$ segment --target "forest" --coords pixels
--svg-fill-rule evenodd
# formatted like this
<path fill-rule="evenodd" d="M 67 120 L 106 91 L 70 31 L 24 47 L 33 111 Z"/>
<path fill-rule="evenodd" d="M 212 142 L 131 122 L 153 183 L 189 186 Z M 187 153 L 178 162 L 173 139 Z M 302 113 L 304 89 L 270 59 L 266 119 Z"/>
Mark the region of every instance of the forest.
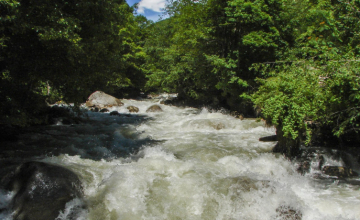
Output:
<path fill-rule="evenodd" d="M 296 153 L 296 148 L 301 144 L 307 145 L 323 139 L 334 140 L 341 145 L 359 143 L 360 113 L 360 0 L 352 0 L 169 0 L 164 11 L 169 18 L 153 22 L 136 13 L 137 5 L 130 6 L 123 0 L 0 0 L 0 126 L 22 127 L 49 123 L 47 113 L 49 105 L 61 100 L 79 107 L 93 91 L 101 90 L 111 94 L 120 94 L 130 90 L 146 92 L 161 92 L 178 93 L 179 98 L 196 105 L 223 107 L 249 117 L 263 118 L 269 126 L 275 126 L 284 152 L 289 155 Z"/>

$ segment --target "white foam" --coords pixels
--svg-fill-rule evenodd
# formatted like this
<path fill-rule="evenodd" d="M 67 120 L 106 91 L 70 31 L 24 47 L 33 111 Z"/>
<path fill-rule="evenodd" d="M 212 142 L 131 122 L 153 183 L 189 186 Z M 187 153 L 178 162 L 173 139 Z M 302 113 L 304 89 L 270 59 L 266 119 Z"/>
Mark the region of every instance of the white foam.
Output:
<path fill-rule="evenodd" d="M 95 135 L 91 148 L 100 153 L 111 154 L 116 149 L 137 145 L 136 139 L 150 138 L 164 141 L 154 144 L 143 144 L 135 154 L 120 158 L 115 157 L 97 161 L 76 156 L 63 155 L 46 159 L 46 161 L 62 165 L 76 172 L 82 180 L 88 212 L 81 215 L 86 219 L 209 219 L 282 219 L 276 209 L 289 207 L 302 214 L 302 219 L 360 219 L 360 192 L 359 187 L 346 184 L 336 184 L 330 185 L 311 179 L 311 176 L 302 176 L 296 172 L 294 164 L 283 157 L 268 153 L 276 143 L 258 141 L 259 137 L 275 134 L 274 128 L 266 128 L 263 123 L 252 120 L 240 120 L 219 112 L 211 112 L 205 108 L 200 110 L 161 105 L 163 112 L 146 114 L 146 109 L 155 102 L 146 101 L 124 100 L 125 106 L 110 109 L 128 113 L 127 106 L 134 105 L 140 109 L 139 113 L 132 113 L 132 115 L 146 115 L 151 119 L 138 124 L 129 123 L 133 118 L 115 117 L 99 113 L 90 113 L 89 117 L 97 121 L 89 131 L 104 130 L 109 129 L 108 136 Z M 335 165 L 340 162 L 326 158 L 329 164 Z M 106 140 L 113 148 L 105 147 Z M 216 129 L 216 125 L 221 123 L 222 125 Z M 73 146 L 78 149 L 84 148 Z"/>

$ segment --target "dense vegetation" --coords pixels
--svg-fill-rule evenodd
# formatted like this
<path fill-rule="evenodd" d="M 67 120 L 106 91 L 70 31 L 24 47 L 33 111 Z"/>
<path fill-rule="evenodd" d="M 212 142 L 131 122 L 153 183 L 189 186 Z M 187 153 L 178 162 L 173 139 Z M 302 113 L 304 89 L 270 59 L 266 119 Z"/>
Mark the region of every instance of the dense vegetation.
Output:
<path fill-rule="evenodd" d="M 165 11 L 170 18 L 154 23 L 141 16 L 136 16 L 132 13 L 137 6 L 129 7 L 124 0 L 81 0 L 77 1 L 59 0 L 52 1 L 12 0 L 0 0 L 1 19 L 0 38 L 1 55 L 0 60 L 1 71 L 0 82 L 1 123 L 23 125 L 40 121 L 41 106 L 55 94 L 66 101 L 81 102 L 95 89 L 111 91 L 130 86 L 149 91 L 177 92 L 181 98 L 206 105 L 221 105 L 248 116 L 254 116 L 254 108 L 262 109 L 261 115 L 269 125 L 276 125 L 279 135 L 285 138 L 282 143 L 288 147 L 287 153 L 291 154 L 292 148 L 301 143 L 310 143 L 314 133 L 323 133 L 345 141 L 359 139 L 360 95 L 360 0 L 298 0 L 294 1 L 274 0 L 169 0 Z"/>
<path fill-rule="evenodd" d="M 84 102 L 91 92 L 98 89 L 109 91 L 126 86 L 142 86 L 145 82 L 143 72 L 140 66 L 143 62 L 145 55 L 139 43 L 141 40 L 140 27 L 133 13 L 133 8 L 129 7 L 124 0 L 103 0 L 99 1 L 85 0 L 70 1 L 66 0 L 56 0 L 52 1 L 42 0 L 0 0 L 0 46 L 1 50 L 0 61 L 0 105 L 0 124 L 24 125 L 31 124 L 44 123 L 45 100 L 52 102 L 59 97 L 64 101 L 77 103 Z"/>
<path fill-rule="evenodd" d="M 358 133 L 360 121 L 359 93 L 360 59 L 360 1 L 338 0 L 334 1 L 318 0 L 298 0 L 294 1 L 272 0 L 182 0 L 170 2 L 167 9 L 170 19 L 156 23 L 149 29 L 152 37 L 147 40 L 144 48 L 148 55 L 147 65 L 150 70 L 148 86 L 161 88 L 166 91 L 173 91 L 201 102 L 212 104 L 214 99 L 219 100 L 223 105 L 249 116 L 254 115 L 254 107 L 261 108 L 263 116 L 269 125 L 276 125 L 279 136 L 284 138 L 279 143 L 283 145 L 286 153 L 290 155 L 299 144 L 311 142 L 313 133 L 330 136 L 341 141 L 359 139 Z"/>
<path fill-rule="evenodd" d="M 253 70 L 249 69 L 253 63 L 258 62 L 274 61 L 281 58 L 286 48 L 293 44 L 292 31 L 286 24 L 289 14 L 285 12 L 284 3 L 276 1 L 231 1 L 215 0 L 187 1 L 172 1 L 168 7 L 169 19 L 155 24 L 152 28 L 153 37 L 146 42 L 145 49 L 149 56 L 148 66 L 149 64 L 151 72 L 149 76 L 148 86 L 157 87 L 167 91 L 175 91 L 185 96 L 207 104 L 212 104 L 214 99 L 234 109 L 240 110 L 246 114 L 251 114 L 245 107 L 248 102 L 250 94 L 255 91 L 256 85 L 255 79 L 259 74 Z"/>

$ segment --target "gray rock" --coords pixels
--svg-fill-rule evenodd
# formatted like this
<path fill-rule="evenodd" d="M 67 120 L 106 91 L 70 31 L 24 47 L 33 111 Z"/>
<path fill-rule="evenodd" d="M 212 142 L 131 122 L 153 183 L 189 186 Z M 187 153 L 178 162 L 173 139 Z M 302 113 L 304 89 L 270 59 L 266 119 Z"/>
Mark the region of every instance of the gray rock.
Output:
<path fill-rule="evenodd" d="M 11 202 L 11 208 L 13 211 L 13 220 L 47 220 L 54 219 L 58 216 L 60 211 L 64 210 L 66 203 L 76 198 L 82 197 L 82 190 L 81 183 L 76 174 L 65 168 L 40 162 L 28 162 L 19 166 L 16 171 L 15 174 L 8 184 L 8 190 L 15 192 L 15 196 Z"/>
<path fill-rule="evenodd" d="M 86 102 L 86 106 L 91 107 L 96 107 L 100 108 L 116 106 L 120 106 L 124 105 L 120 100 L 116 98 L 101 91 L 97 91 L 91 94 Z"/>

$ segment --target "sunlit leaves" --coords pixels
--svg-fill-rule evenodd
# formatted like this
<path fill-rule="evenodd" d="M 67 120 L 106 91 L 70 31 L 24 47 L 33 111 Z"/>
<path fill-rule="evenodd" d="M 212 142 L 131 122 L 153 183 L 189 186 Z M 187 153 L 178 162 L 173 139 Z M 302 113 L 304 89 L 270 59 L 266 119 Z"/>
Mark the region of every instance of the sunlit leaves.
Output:
<path fill-rule="evenodd" d="M 310 133 L 310 128 L 308 128 L 307 123 L 318 120 L 324 114 L 326 97 L 323 94 L 323 87 L 321 87 L 318 81 L 320 72 L 313 68 L 311 69 L 308 67 L 312 64 L 308 62 L 302 62 L 304 63 L 282 64 L 278 64 L 282 67 L 271 70 L 276 72 L 269 73 L 274 77 L 269 78 L 266 80 L 258 79 L 262 84 L 257 92 L 253 96 L 253 102 L 264 109 L 262 113 L 267 120 L 269 124 L 272 124 L 283 130 L 284 136 L 293 139 L 298 138 L 300 132 Z M 307 136 L 309 142 L 311 136 Z"/>
<path fill-rule="evenodd" d="M 153 33 L 152 38 L 147 41 L 151 43 L 158 39 L 157 46 L 153 45 L 146 50 L 151 51 L 150 56 L 158 59 L 151 59 L 151 71 L 149 75 L 148 87 L 156 86 L 193 97 L 205 99 L 198 101 L 212 100 L 215 95 L 220 99 L 229 98 L 233 100 L 232 108 L 239 106 L 244 97 L 248 98 L 249 92 L 256 88 L 254 83 L 255 75 L 249 68 L 253 62 L 275 60 L 281 52 L 275 50 L 285 50 L 286 41 L 283 35 L 285 29 L 281 26 L 286 22 L 287 16 L 279 18 L 283 13 L 284 1 L 269 1 L 229 0 L 224 1 L 216 0 L 196 1 L 182 0 L 169 2 L 168 11 L 172 16 L 167 20 L 154 25 L 154 29 L 164 29 Z M 164 28 L 169 25 L 168 29 Z"/>

